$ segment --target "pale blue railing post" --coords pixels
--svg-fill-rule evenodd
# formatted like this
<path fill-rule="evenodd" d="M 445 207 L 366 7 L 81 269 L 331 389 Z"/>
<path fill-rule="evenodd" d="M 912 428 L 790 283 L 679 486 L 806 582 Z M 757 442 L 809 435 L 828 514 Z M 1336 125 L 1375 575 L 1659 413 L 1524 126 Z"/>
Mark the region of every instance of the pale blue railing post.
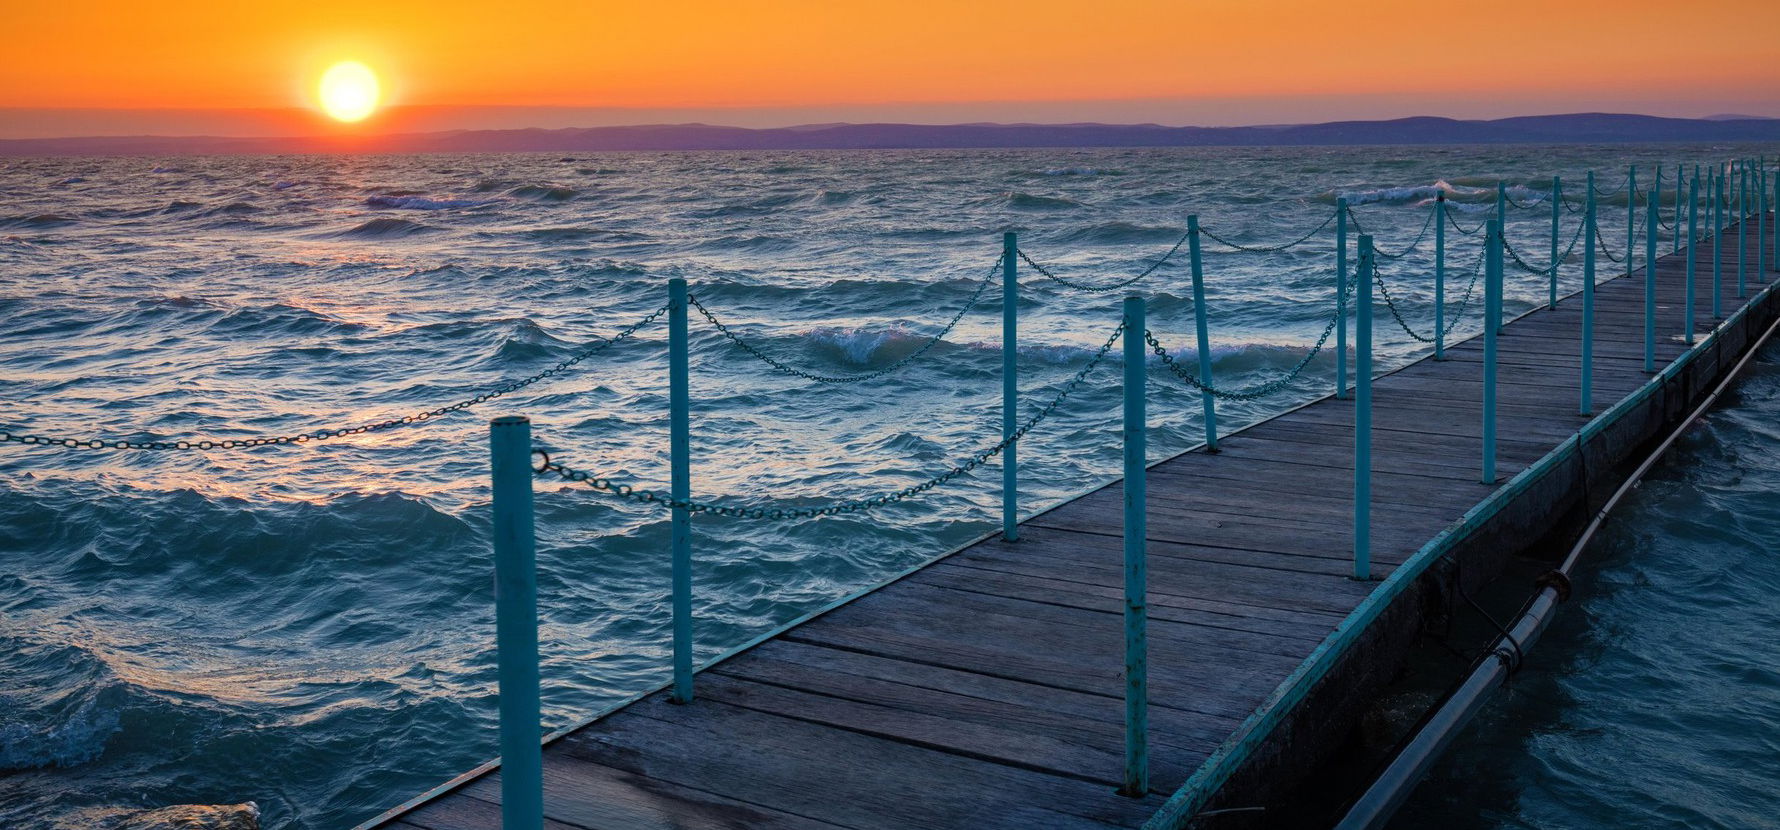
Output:
<path fill-rule="evenodd" d="M 1690 203 L 1687 222 L 1687 238 L 1685 291 L 1686 289 L 1685 306 L 1686 343 L 1691 346 L 1695 340 L 1696 316 L 1696 250 L 1698 242 L 1697 227 L 1697 209 L 1699 182 L 1697 176 L 1690 181 L 1688 190 Z M 1678 207 L 1676 220 L 1678 227 L 1680 222 L 1680 212 Z"/>
<path fill-rule="evenodd" d="M 1655 372 L 1656 254 L 1658 227 L 1658 211 L 1654 193 L 1647 206 L 1646 217 L 1646 245 L 1643 340 L 1644 372 Z"/>
<path fill-rule="evenodd" d="M 1017 324 L 1018 286 L 1017 275 L 1018 245 L 1016 232 L 1005 232 L 1004 237 L 1002 274 L 1003 288 L 1003 323 L 1002 338 L 1003 366 L 1002 435 L 1004 441 L 1011 440 L 1017 428 L 1018 377 L 1017 372 Z M 1003 540 L 1010 542 L 1018 541 L 1018 487 L 1017 446 L 1010 442 L 1002 451 L 1002 508 Z"/>
<path fill-rule="evenodd" d="M 1145 303 L 1139 295 L 1124 299 L 1124 403 L 1123 420 L 1124 460 L 1123 509 L 1125 667 L 1125 763 L 1122 793 L 1132 797 L 1143 797 L 1149 792 L 1147 697 L 1147 589 L 1146 406 Z"/>
<path fill-rule="evenodd" d="M 1739 171 L 1738 197 L 1737 256 L 1738 298 L 1744 297 L 1746 292 L 1746 259 L 1748 216 L 1748 191 L 1749 173 L 1747 164 L 1743 164 Z"/>
<path fill-rule="evenodd" d="M 1207 452 L 1218 452 L 1218 433 L 1216 419 L 1215 398 L 1211 390 L 1214 386 L 1208 326 L 1208 312 L 1205 299 L 1200 234 L 1197 215 L 1188 215 L 1188 233 L 1198 356 L 1204 424 L 1205 446 Z"/>
<path fill-rule="evenodd" d="M 670 498 L 682 503 L 690 501 L 689 374 L 689 350 L 687 324 L 688 289 L 684 278 L 669 279 L 669 344 Z M 686 704 L 694 700 L 690 510 L 673 506 L 670 510 L 670 548 L 673 682 L 671 702 Z"/>
<path fill-rule="evenodd" d="M 1582 310 L 1580 400 L 1579 411 L 1582 415 L 1592 415 L 1592 370 L 1596 264 L 1596 246 L 1592 244 L 1597 232 L 1597 219 L 1594 175 L 1591 170 L 1588 175 L 1588 194 L 1586 204 L 1583 230 L 1585 239 L 1591 240 L 1591 244 L 1585 246 L 1583 268 L 1584 272 Z"/>
<path fill-rule="evenodd" d="M 540 692 L 531 430 L 528 418 L 503 415 L 490 421 L 492 512 L 491 536 L 494 550 L 502 829 L 507 830 L 541 830 L 543 823 Z"/>
<path fill-rule="evenodd" d="M 1354 525 L 1354 560 L 1353 579 L 1370 580 L 1370 517 L 1372 402 L 1372 327 L 1373 315 L 1372 288 L 1375 264 L 1372 236 L 1362 234 L 1359 238 L 1359 259 L 1356 277 L 1356 320 Z"/>
<path fill-rule="evenodd" d="M 1558 260 L 1560 223 L 1562 212 L 1562 194 L 1561 177 L 1553 176 L 1551 184 L 1551 195 L 1552 207 L 1551 224 L 1548 309 L 1555 309 L 1557 304 L 1558 290 L 1558 276 L 1559 264 Z"/>
<path fill-rule="evenodd" d="M 1712 293 L 1713 313 L 1714 319 L 1722 319 L 1722 261 L 1723 201 L 1725 185 L 1724 177 L 1718 165 L 1714 165 L 1712 180 L 1712 220 L 1713 224 L 1712 245 Z"/>
<path fill-rule="evenodd" d="M 1444 361 L 1444 349 L 1445 277 L 1446 263 L 1445 228 L 1447 220 L 1447 208 L 1444 191 L 1439 191 L 1436 196 L 1435 241 L 1435 288 L 1434 361 Z"/>
<path fill-rule="evenodd" d="M 1346 296 L 1348 275 L 1347 270 L 1347 236 L 1348 206 L 1346 198 L 1338 198 L 1336 224 L 1336 283 L 1337 293 L 1336 374 L 1335 397 L 1339 399 L 1347 398 L 1347 315 Z"/>
<path fill-rule="evenodd" d="M 1637 199 L 1636 174 L 1636 165 L 1628 168 L 1628 176 L 1626 189 L 1627 199 L 1627 235 L 1625 260 L 1626 270 L 1626 276 L 1630 277 L 1633 272 L 1635 262 L 1634 258 L 1636 234 L 1635 211 Z"/>
<path fill-rule="evenodd" d="M 1684 165 L 1677 164 L 1677 180 L 1675 214 L 1676 231 L 1672 253 L 1680 252 L 1681 240 L 1679 229 L 1679 224 L 1683 209 L 1681 182 L 1686 181 Z"/>
<path fill-rule="evenodd" d="M 1503 276 L 1504 240 L 1499 219 L 1491 219 L 1487 225 L 1485 264 L 1484 378 L 1482 410 L 1482 483 L 1493 485 L 1497 480 L 1496 447 L 1497 426 L 1496 421 L 1498 330 L 1502 314 L 1501 299 Z"/>
<path fill-rule="evenodd" d="M 1505 250 L 1507 244 L 1505 238 L 1507 222 L 1506 218 L 1507 200 L 1505 183 L 1499 179 L 1498 184 L 1496 207 L 1497 231 L 1497 239 Z M 1503 323 L 1499 306 L 1492 324 L 1496 330 L 1497 334 L 1500 334 Z M 1502 298 L 1498 295 L 1498 302 Z"/>

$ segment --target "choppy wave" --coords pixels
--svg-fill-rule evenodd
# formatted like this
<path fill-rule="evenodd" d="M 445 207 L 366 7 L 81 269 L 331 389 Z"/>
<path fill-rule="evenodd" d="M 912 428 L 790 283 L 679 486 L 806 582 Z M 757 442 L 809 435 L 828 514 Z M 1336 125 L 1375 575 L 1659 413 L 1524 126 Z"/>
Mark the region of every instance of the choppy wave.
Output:
<path fill-rule="evenodd" d="M 346 230 L 338 232 L 335 236 L 346 238 L 398 238 L 433 232 L 441 229 L 434 226 L 399 218 L 383 217 L 365 221 Z"/>
<path fill-rule="evenodd" d="M 495 203 L 491 200 L 463 199 L 439 199 L 410 195 L 372 195 L 363 200 L 367 206 L 379 208 L 436 211 L 452 209 L 479 207 Z"/>

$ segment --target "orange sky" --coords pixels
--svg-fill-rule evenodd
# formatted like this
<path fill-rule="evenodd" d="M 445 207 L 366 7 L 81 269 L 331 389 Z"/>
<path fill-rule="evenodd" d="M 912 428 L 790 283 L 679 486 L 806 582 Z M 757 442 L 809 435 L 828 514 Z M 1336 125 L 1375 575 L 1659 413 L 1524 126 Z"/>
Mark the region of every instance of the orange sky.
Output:
<path fill-rule="evenodd" d="M 1523 112 L 1611 109 L 1700 116 L 1728 109 L 1780 116 L 1780 1 L 1768 0 L 1678 3 L 1637 0 L 1137 0 L 981 2 L 748 2 L 413 2 L 398 0 L 212 3 L 30 3 L 8 0 L 0 42 L 0 108 L 275 109 L 310 106 L 313 82 L 331 61 L 355 57 L 383 76 L 390 104 L 441 107 L 483 106 L 609 107 L 704 113 L 727 108 L 902 113 L 900 120 L 969 120 L 967 102 L 1133 101 L 1118 119 L 1201 124 L 1292 120 L 1293 103 L 1313 99 L 1399 101 L 1431 114 L 1470 116 L 1520 106 Z M 1219 117 L 1218 101 L 1245 103 L 1242 118 Z"/>

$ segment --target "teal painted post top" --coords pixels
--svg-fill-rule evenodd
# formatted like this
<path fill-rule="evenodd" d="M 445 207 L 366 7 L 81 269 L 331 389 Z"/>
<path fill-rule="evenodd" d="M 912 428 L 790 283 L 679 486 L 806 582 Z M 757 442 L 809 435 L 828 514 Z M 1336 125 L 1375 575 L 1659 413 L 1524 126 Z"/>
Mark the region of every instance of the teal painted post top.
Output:
<path fill-rule="evenodd" d="M 1553 176 L 1551 183 L 1551 222 L 1548 309 L 1555 309 L 1557 304 L 1558 290 L 1560 220 L 1562 216 L 1562 192 L 1561 177 Z"/>
<path fill-rule="evenodd" d="M 1634 256 L 1636 235 L 1636 226 L 1635 217 L 1638 191 L 1636 184 L 1636 166 L 1631 166 L 1628 171 L 1627 190 L 1627 221 L 1625 267 L 1625 272 L 1628 277 L 1633 273 L 1635 266 Z"/>
<path fill-rule="evenodd" d="M 1655 208 L 1656 200 L 1652 198 L 1646 212 L 1646 251 L 1644 288 L 1643 366 L 1646 373 L 1656 372 L 1655 355 L 1656 272 L 1656 249 L 1658 230 L 1658 215 Z"/>
<path fill-rule="evenodd" d="M 1347 237 L 1347 226 L 1349 217 L 1347 200 L 1343 197 L 1337 199 L 1336 236 L 1336 311 L 1337 321 L 1336 344 L 1336 374 L 1335 395 L 1336 399 L 1345 399 L 1347 395 L 1347 315 L 1346 298 L 1348 274 Z"/>
<path fill-rule="evenodd" d="M 669 337 L 670 497 L 681 502 L 690 501 L 689 348 L 687 325 L 688 289 L 684 278 L 669 279 Z M 691 538 L 691 511 L 682 507 L 670 508 L 670 560 L 673 686 L 670 698 L 675 703 L 688 704 L 694 699 Z"/>
<path fill-rule="evenodd" d="M 1447 208 L 1444 190 L 1437 191 L 1435 209 L 1435 291 L 1434 360 L 1439 361 L 1444 360 L 1445 319 L 1445 281 L 1446 259 L 1445 229 L 1447 221 Z"/>
<path fill-rule="evenodd" d="M 1712 279 L 1713 315 L 1715 319 L 1722 319 L 1722 267 L 1721 240 L 1723 228 L 1723 202 L 1725 183 L 1722 172 L 1714 169 L 1712 178 L 1713 190 L 1711 202 L 1713 230 L 1711 250 L 1712 258 Z"/>
<path fill-rule="evenodd" d="M 1589 244 L 1584 246 L 1582 315 L 1580 396 L 1579 413 L 1586 416 L 1593 414 L 1592 397 L 1592 359 L 1593 355 L 1596 264 L 1596 245 Z M 1597 226 L 1596 201 L 1593 171 L 1588 174 L 1588 187 L 1584 219 L 1584 239 L 1594 239 L 1598 230 Z"/>
<path fill-rule="evenodd" d="M 1370 525 L 1372 382 L 1372 334 L 1373 312 L 1372 287 L 1375 271 L 1373 240 L 1370 235 L 1360 235 L 1359 240 L 1359 260 L 1356 278 L 1356 337 L 1354 499 L 1353 579 L 1370 580 Z"/>
<path fill-rule="evenodd" d="M 1218 452 L 1218 434 L 1215 401 L 1215 397 L 1210 390 L 1214 387 L 1212 368 L 1212 355 L 1209 341 L 1208 320 L 1208 310 L 1205 298 L 1200 233 L 1197 215 L 1188 215 L 1188 235 L 1196 333 L 1196 342 L 1200 375 L 1206 452 Z"/>
<path fill-rule="evenodd" d="M 1125 745 L 1122 795 L 1141 798 L 1149 792 L 1147 694 L 1147 579 L 1146 404 L 1145 305 L 1142 297 L 1132 296 L 1124 299 L 1124 392 L 1123 437 L 1124 441 L 1123 520 L 1125 663 Z"/>
<path fill-rule="evenodd" d="M 531 463 L 532 451 L 530 421 L 524 417 L 504 416 L 490 421 L 490 448 L 492 503 L 491 533 L 494 550 L 500 756 L 502 768 L 501 809 L 503 830 L 542 830 L 543 802 L 539 654 L 537 624 L 536 557 Z"/>
<path fill-rule="evenodd" d="M 1485 265 L 1484 379 L 1482 409 L 1482 457 L 1481 482 L 1493 485 L 1497 482 L 1496 442 L 1496 415 L 1497 339 L 1500 322 L 1504 241 L 1500 221 L 1492 218 L 1487 225 Z"/>
<path fill-rule="evenodd" d="M 1002 436 L 1004 440 L 1011 440 L 1017 428 L 1018 376 L 1018 241 L 1016 232 L 1006 232 L 1003 239 L 1002 268 L 1003 294 L 1002 348 L 1003 356 L 1002 379 Z M 1009 443 L 1002 452 L 1002 538 L 1009 542 L 1018 541 L 1018 484 L 1017 445 Z"/>
<path fill-rule="evenodd" d="M 1697 212 L 1699 184 L 1698 177 L 1696 176 L 1690 181 L 1688 190 L 1689 202 L 1687 221 L 1687 237 L 1688 243 L 1685 257 L 1686 285 L 1685 308 L 1686 342 L 1690 345 L 1694 344 L 1696 323 L 1696 251 L 1698 244 Z M 1680 214 L 1678 209 L 1676 221 L 1679 226 Z"/>

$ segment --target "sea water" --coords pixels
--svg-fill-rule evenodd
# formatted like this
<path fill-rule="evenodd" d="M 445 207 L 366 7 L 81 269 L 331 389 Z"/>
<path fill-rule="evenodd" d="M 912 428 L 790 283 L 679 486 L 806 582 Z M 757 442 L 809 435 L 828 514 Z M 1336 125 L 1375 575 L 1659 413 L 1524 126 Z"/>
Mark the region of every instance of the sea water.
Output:
<path fill-rule="evenodd" d="M 701 500 L 768 509 L 817 506 L 918 485 L 996 442 L 1000 427 L 1000 287 L 966 310 L 1012 229 L 1033 259 L 1078 284 L 1113 285 L 1154 265 L 1182 236 L 1189 213 L 1227 240 L 1260 247 L 1290 241 L 1319 226 L 1344 196 L 1387 252 L 1411 246 L 1441 191 L 1466 231 L 1489 216 L 1498 179 L 1510 185 L 1510 241 L 1534 264 L 1549 257 L 1551 175 L 1578 201 L 1585 171 L 1600 172 L 1604 245 L 1623 257 L 1626 166 L 1719 161 L 1755 152 L 1746 146 L 1668 146 L 800 152 L 9 159 L 0 172 L 0 431 L 86 440 L 215 440 L 287 435 L 383 420 L 453 403 L 549 367 L 662 307 L 672 276 L 758 350 L 821 375 L 861 374 L 897 364 L 965 309 L 940 343 L 898 371 L 864 384 L 819 384 L 773 371 L 694 316 L 692 330 L 692 492 Z M 83 827 L 119 808 L 256 800 L 271 828 L 347 827 L 496 755 L 486 419 L 523 413 L 557 461 L 643 488 L 666 486 L 666 328 L 659 319 L 566 373 L 466 411 L 412 426 L 325 441 L 230 450 L 124 451 L 0 444 L 0 826 Z M 662 683 L 668 671 L 668 519 L 660 508 L 545 479 L 536 486 L 545 720 L 560 727 Z M 880 511 L 790 522 L 699 517 L 694 523 L 696 639 L 702 660 L 997 527 L 1000 477 L 993 464 Z M 1207 239 L 1204 274 L 1218 383 L 1241 388 L 1282 377 L 1318 338 L 1334 310 L 1333 226 L 1284 253 L 1230 253 Z M 1125 292 L 1147 295 L 1156 336 L 1193 366 L 1191 283 L 1184 249 L 1126 290 L 1078 292 L 1020 265 L 1021 417 L 1034 415 L 1107 339 Z M 1023 506 L 1029 513 L 1116 476 L 1120 460 L 1118 351 L 1020 445 Z M 1151 375 L 1152 451 L 1158 459 L 1201 440 L 1197 394 L 1160 369 Z M 1380 266 L 1405 319 L 1425 336 L 1432 323 L 1432 238 Z M 1226 429 L 1329 392 L 1336 364 L 1328 348 L 1274 395 L 1220 405 Z M 1459 300 L 1479 260 L 1479 238 L 1448 229 L 1454 338 L 1475 334 L 1482 303 Z M 1663 599 L 1752 643 L 1772 628 L 1696 589 Z M 1375 331 L 1381 370 L 1426 353 L 1383 312 Z M 1576 613 L 1543 651 L 1562 661 L 1566 632 L 1621 631 L 1635 620 Z M 1510 272 L 1506 313 L 1543 301 L 1544 276 Z M 1547 702 L 1611 721 L 1624 711 L 1585 689 Z M 1658 550 L 1628 550 L 1626 572 L 1676 579 Z M 1737 521 L 1683 531 L 1772 540 L 1776 526 Z M 1771 681 L 1771 671 L 1724 669 L 1713 685 Z M 1563 291 L 1579 286 L 1581 246 L 1564 263 Z M 1740 570 L 1701 573 L 1723 591 Z M 1771 706 L 1744 734 L 1776 728 Z M 1749 419 L 1780 412 L 1770 397 Z M 1579 217 L 1562 213 L 1565 243 Z M 1674 672 L 1650 684 L 1693 682 Z"/>

